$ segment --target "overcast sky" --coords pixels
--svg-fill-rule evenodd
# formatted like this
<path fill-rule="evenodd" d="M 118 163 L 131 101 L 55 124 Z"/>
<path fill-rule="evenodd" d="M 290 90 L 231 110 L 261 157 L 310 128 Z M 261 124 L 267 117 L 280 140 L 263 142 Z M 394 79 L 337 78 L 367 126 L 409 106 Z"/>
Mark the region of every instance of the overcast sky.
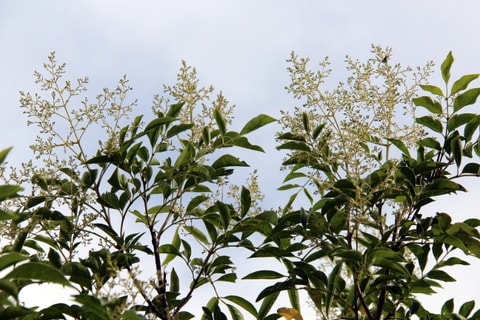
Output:
<path fill-rule="evenodd" d="M 162 84 L 173 84 L 182 58 L 197 68 L 202 84 L 214 84 L 237 108 L 237 117 L 246 119 L 263 112 L 278 117 L 280 109 L 293 108 L 292 102 L 283 88 L 288 84 L 287 60 L 291 51 L 311 58 L 314 63 L 327 55 L 332 59 L 334 72 L 343 73 L 345 54 L 361 59 L 368 58 L 371 44 L 393 47 L 394 53 L 393 60 L 406 65 L 419 66 L 432 59 L 438 66 L 451 49 L 455 57 L 453 77 L 466 73 L 480 73 L 480 43 L 478 33 L 480 29 L 480 1 L 282 1 L 278 0 L 246 1 L 126 1 L 122 0 L 38 1 L 0 0 L 0 91 L 2 114 L 0 118 L 0 149 L 14 145 L 9 161 L 24 161 L 30 157 L 28 147 L 33 141 L 36 131 L 25 126 L 25 119 L 18 107 L 19 90 L 35 91 L 32 73 L 41 67 L 50 51 L 56 51 L 58 60 L 67 62 L 68 77 L 74 78 L 88 75 L 91 80 L 90 92 L 97 92 L 104 86 L 113 87 L 123 74 L 127 74 L 134 89 L 132 97 L 140 100 L 138 113 L 149 109 L 154 93 L 162 93 Z M 458 215 L 477 216 L 474 200 L 480 195 L 480 188 L 471 185 L 471 194 L 455 202 L 444 202 L 453 210 L 462 209 Z M 455 289 L 449 289 L 445 297 L 455 296 L 464 301 L 478 296 L 479 281 L 465 280 Z M 278 167 L 255 164 L 260 173 L 263 186 L 279 184 Z M 260 143 L 270 150 L 274 149 L 274 137 L 264 137 Z M 463 275 L 478 274 L 478 265 L 468 272 L 462 271 Z"/>

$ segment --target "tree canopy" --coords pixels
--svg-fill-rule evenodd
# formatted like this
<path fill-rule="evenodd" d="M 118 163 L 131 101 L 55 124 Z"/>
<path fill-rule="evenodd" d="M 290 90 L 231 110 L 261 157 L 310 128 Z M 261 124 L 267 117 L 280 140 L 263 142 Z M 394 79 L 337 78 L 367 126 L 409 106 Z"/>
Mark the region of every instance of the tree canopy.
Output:
<path fill-rule="evenodd" d="M 443 86 L 427 84 L 434 63 L 414 69 L 393 62 L 391 49 L 372 45 L 372 57 L 363 62 L 346 57 L 348 78 L 330 90 L 325 84 L 330 74 L 328 58 L 321 62 L 318 69 L 310 69 L 309 60 L 293 53 L 288 61 L 291 84 L 286 88 L 300 104 L 282 112 L 279 120 L 262 113 L 243 123 L 237 132 L 230 128 L 236 112 L 222 93 L 200 85 L 196 70 L 183 61 L 175 85 L 164 87 L 164 94 L 155 96 L 150 114 L 134 115 L 137 102 L 129 98 L 132 90 L 125 76 L 114 89 L 106 88 L 92 99 L 87 93 L 88 78 L 65 80 L 66 64 L 58 63 L 53 52 L 41 72 L 34 72 L 39 93 L 21 92 L 20 104 L 39 134 L 31 147 L 36 158 L 15 168 L 5 165 L 10 148 L 0 151 L 1 250 L 0 259 L 0 319 L 190 319 L 194 318 L 211 319 L 303 319 L 299 291 L 307 292 L 320 319 L 479 319 L 480 313 L 472 299 L 455 308 L 453 298 L 444 302 L 440 310 L 429 310 L 422 303 L 421 295 L 432 295 L 445 282 L 456 281 L 445 268 L 469 264 L 455 253 L 460 252 L 480 259 L 480 220 L 474 217 L 458 222 L 447 212 L 425 215 L 425 208 L 437 198 L 467 191 L 461 184 L 462 178 L 480 176 L 480 115 L 473 111 L 480 89 L 469 86 L 480 74 L 469 74 L 454 80 L 449 78 L 454 59 L 451 51 L 440 66 Z M 289 196 L 277 203 L 278 208 L 263 208 L 262 201 L 269 191 L 259 188 L 257 177 L 263 173 L 253 169 L 245 184 L 235 185 L 235 169 L 251 166 L 241 158 L 243 151 L 266 153 L 254 140 L 257 129 L 278 123 L 277 148 L 283 155 L 283 184 L 276 187 Z M 62 285 L 70 299 L 63 297 L 47 306 L 39 306 L 22 295 L 26 287 L 48 283 Z M 278 270 L 265 269 L 261 264 L 247 275 L 233 257 L 238 250 L 248 253 L 252 262 L 262 258 L 278 262 Z M 224 296 L 221 284 L 248 280 L 258 292 L 256 302 L 241 294 Z M 280 294 L 288 295 L 291 305 L 271 310 Z M 206 301 L 198 311 L 187 307 L 195 300 Z M 270 283 L 264 287 L 254 285 L 259 278 Z"/>

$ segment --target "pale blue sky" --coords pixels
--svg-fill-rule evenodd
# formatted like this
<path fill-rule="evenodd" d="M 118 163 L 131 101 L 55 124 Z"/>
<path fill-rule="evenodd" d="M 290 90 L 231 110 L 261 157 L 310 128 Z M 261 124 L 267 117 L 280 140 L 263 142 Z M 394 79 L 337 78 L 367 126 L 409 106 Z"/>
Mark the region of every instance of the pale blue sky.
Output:
<path fill-rule="evenodd" d="M 202 84 L 212 84 L 237 106 L 237 118 L 246 119 L 260 113 L 267 113 L 275 117 L 279 116 L 279 110 L 293 108 L 293 103 L 283 88 L 288 84 L 287 60 L 292 49 L 302 56 L 309 56 L 314 64 L 327 55 L 332 59 L 334 72 L 331 81 L 336 83 L 343 74 L 345 54 L 362 59 L 368 57 L 371 43 L 392 47 L 394 51 L 394 60 L 406 65 L 418 66 L 431 59 L 439 65 L 450 49 L 456 58 L 452 77 L 467 73 L 480 73 L 480 43 L 478 35 L 480 28 L 480 1 L 283 1 L 275 0 L 249 1 L 166 1 L 84 0 L 80 1 L 48 0 L 38 1 L 0 0 L 0 87 L 2 115 L 0 119 L 0 149 L 11 145 L 16 146 L 10 157 L 10 162 L 27 160 L 30 156 L 27 146 L 33 142 L 36 133 L 25 125 L 25 118 L 18 107 L 19 90 L 34 91 L 32 70 L 38 70 L 50 51 L 56 51 L 58 60 L 67 62 L 68 76 L 72 78 L 88 75 L 91 80 L 90 90 L 93 94 L 105 86 L 113 87 L 123 74 L 127 74 L 134 89 L 132 98 L 139 98 L 138 114 L 149 109 L 153 94 L 162 92 L 162 84 L 173 84 L 182 58 L 197 68 Z M 250 163 L 259 169 L 261 184 L 267 189 L 282 180 L 274 161 L 280 162 L 279 158 L 268 163 Z M 446 297 L 455 296 L 463 300 L 478 296 L 479 282 L 467 279 L 454 289 L 449 289 Z M 477 214 L 472 200 L 480 195 L 480 188 L 471 185 L 471 195 L 452 206 L 452 210 L 462 207 L 462 213 L 468 216 Z M 256 141 L 273 151 L 275 143 L 273 137 L 265 134 Z M 462 271 L 461 275 L 478 273 L 473 267 L 469 272 Z M 273 133 L 273 128 L 264 132 Z"/>

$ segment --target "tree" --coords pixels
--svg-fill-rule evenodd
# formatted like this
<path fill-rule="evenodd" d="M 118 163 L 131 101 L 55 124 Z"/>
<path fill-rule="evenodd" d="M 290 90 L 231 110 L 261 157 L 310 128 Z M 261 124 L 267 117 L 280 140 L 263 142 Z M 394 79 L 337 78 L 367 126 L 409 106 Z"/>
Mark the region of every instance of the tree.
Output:
<path fill-rule="evenodd" d="M 241 318 L 238 305 L 256 317 L 255 306 L 241 296 L 221 296 L 216 287 L 216 282 L 234 282 L 237 278 L 231 257 L 222 253 L 222 249 L 233 247 L 249 247 L 251 231 L 242 224 L 256 210 L 255 203 L 261 196 L 255 189 L 255 174 L 247 185 L 227 192 L 238 193 L 237 202 L 225 202 L 220 188 L 228 188 L 227 177 L 232 174 L 234 167 L 248 167 L 247 163 L 222 149 L 237 147 L 263 152 L 261 147 L 250 143 L 246 135 L 273 121 L 272 117 L 260 114 L 247 122 L 239 132 L 230 131 L 231 107 L 220 92 L 212 101 L 213 88 L 199 87 L 195 69 L 183 63 L 175 86 L 167 86 L 164 91 L 177 102 L 171 104 L 166 97 L 155 97 L 152 117 L 136 116 L 128 126 L 122 124 L 136 102 L 127 102 L 127 93 L 131 90 L 125 76 L 114 90 L 104 89 L 93 104 L 86 98 L 80 100 L 88 82 L 87 78 L 78 79 L 76 86 L 69 80 L 62 83 L 65 65 L 57 63 L 53 52 L 44 67 L 46 74 L 35 72 L 36 81 L 47 95 L 21 93 L 22 108 L 41 131 L 33 148 L 40 163 L 38 167 L 31 161 L 5 178 L 22 184 L 31 179 L 29 195 L 19 196 L 6 204 L 3 214 L 3 237 L 11 241 L 0 257 L 0 269 L 6 274 L 0 286 L 2 294 L 0 318 L 47 319 L 70 317 L 77 319 L 189 319 L 195 316 L 184 310 L 197 288 L 211 285 L 211 298 L 203 309 L 205 318 L 219 317 L 220 313 L 219 302 L 225 303 L 233 318 Z M 28 285 L 46 282 L 64 285 L 73 291 L 73 305 L 61 301 L 45 308 L 23 307 L 18 294 Z M 90 155 L 92 137 L 103 137 L 96 152 Z M 18 191 L 15 186 L 5 186 L 13 197 Z"/>
<path fill-rule="evenodd" d="M 58 64 L 52 52 L 42 72 L 34 73 L 41 90 L 39 94 L 21 93 L 21 106 L 40 132 L 32 148 L 37 158 L 12 170 L 0 166 L 4 184 L 0 187 L 2 252 L 0 256 L 0 319 L 190 319 L 201 314 L 203 319 L 244 319 L 244 312 L 257 319 L 301 319 L 298 290 L 306 290 L 322 319 L 406 319 L 417 316 L 422 319 L 477 319 L 480 315 L 472 301 L 464 303 L 455 314 L 453 300 L 446 301 L 440 314 L 427 311 L 417 294 L 432 294 L 442 282 L 454 280 L 443 268 L 467 263 L 451 254 L 458 250 L 480 258 L 479 219 L 455 222 L 447 212 L 425 217 L 423 210 L 435 197 L 465 191 L 457 179 L 480 174 L 480 164 L 471 159 L 480 154 L 478 139 L 480 115 L 464 111 L 477 100 L 480 88 L 466 89 L 479 75 L 466 75 L 450 85 L 450 70 L 454 59 L 450 53 L 440 68 L 446 89 L 424 84 L 430 72 L 431 64 L 415 71 L 391 63 L 391 50 L 373 46 L 373 57 L 364 64 L 346 57 L 351 77 L 330 92 L 321 87 L 329 73 L 327 59 L 318 71 L 308 70 L 308 60 L 290 56 L 292 84 L 287 89 L 305 105 L 282 114 L 278 149 L 286 151 L 284 166 L 289 170 L 280 189 L 293 193 L 279 211 L 261 209 L 262 192 L 258 188 L 255 171 L 243 186 L 231 184 L 233 169 L 249 166 L 232 151 L 241 148 L 261 153 L 263 149 L 249 141 L 249 134 L 276 120 L 263 113 L 246 122 L 238 132 L 230 129 L 234 109 L 220 92 L 214 97 L 213 87 L 200 87 L 195 69 L 183 62 L 175 86 L 164 86 L 165 96 L 155 96 L 152 112 L 128 119 L 137 103 L 128 99 L 131 89 L 125 76 L 114 90 L 104 89 L 91 103 L 85 95 L 88 78 L 64 82 L 65 64 Z M 258 291 L 259 307 L 242 295 L 223 295 L 218 283 L 236 283 L 238 265 L 233 264 L 232 250 L 252 251 L 252 258 L 269 258 L 280 261 L 286 272 L 258 269 L 244 279 L 276 279 L 274 284 Z M 72 300 L 37 307 L 19 298 L 29 285 L 54 282 L 72 293 Z M 206 287 L 211 288 L 202 308 L 193 315 L 187 304 L 200 297 L 195 293 Z M 270 311 L 281 291 L 287 292 L 293 305 Z M 434 96 L 415 96 L 419 87 Z M 8 148 L 0 153 L 0 164 L 8 156 Z M 90 143 L 100 139 L 97 148 Z"/>
<path fill-rule="evenodd" d="M 319 71 L 310 71 L 306 60 L 292 54 L 290 71 L 292 82 L 288 90 L 304 103 L 292 113 L 284 113 L 278 149 L 288 151 L 283 164 L 289 169 L 280 190 L 295 190 L 278 220 L 266 227 L 264 244 L 254 253 L 253 257 L 271 257 L 279 259 L 285 266 L 287 274 L 264 270 L 253 273 L 248 278 L 284 279 L 264 289 L 258 298 L 270 305 L 281 291 L 288 291 L 294 310 L 299 308 L 298 290 L 305 290 L 313 301 L 322 319 L 409 319 L 416 316 L 421 319 L 479 319 L 480 310 L 473 313 L 474 301 L 465 302 L 455 314 L 453 299 L 446 301 L 440 314 L 429 312 L 422 305 L 419 294 L 433 294 L 442 282 L 456 281 L 445 271 L 445 267 L 469 264 L 453 254 L 459 251 L 480 258 L 480 220 L 475 218 L 456 223 L 448 213 L 439 212 L 434 216 L 424 216 L 423 209 L 437 197 L 467 191 L 456 181 L 464 177 L 479 177 L 480 164 L 471 159 L 480 155 L 478 114 L 465 110 L 476 102 L 480 88 L 467 89 L 469 85 L 479 74 L 466 75 L 451 83 L 449 75 L 454 58 L 450 52 L 440 67 L 445 89 L 423 83 L 428 76 L 430 65 L 413 73 L 413 82 L 408 86 L 407 75 L 413 70 L 388 63 L 392 52 L 373 46 L 374 57 L 363 63 L 347 58 L 348 68 L 352 75 L 332 91 L 322 89 L 328 62 L 323 62 Z M 293 209 L 293 205 L 300 194 L 304 194 L 308 208 Z M 415 91 L 419 87 L 431 95 L 416 96 Z"/>

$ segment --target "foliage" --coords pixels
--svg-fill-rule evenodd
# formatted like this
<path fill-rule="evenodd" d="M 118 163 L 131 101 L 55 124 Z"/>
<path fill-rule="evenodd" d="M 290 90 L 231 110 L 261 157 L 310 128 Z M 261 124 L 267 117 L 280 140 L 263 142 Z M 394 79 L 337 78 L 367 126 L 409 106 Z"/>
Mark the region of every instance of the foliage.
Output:
<path fill-rule="evenodd" d="M 228 187 L 228 178 L 236 167 L 248 167 L 247 163 L 223 149 L 235 147 L 264 152 L 261 147 L 251 143 L 246 135 L 275 120 L 268 115 L 259 115 L 250 120 L 237 132 L 229 129 L 231 107 L 221 93 L 211 102 L 212 89 L 199 87 L 195 69 L 183 63 L 176 86 L 164 88 L 178 102 L 170 103 L 167 98 L 155 97 L 152 117 L 136 116 L 129 125 L 121 125 L 137 102 L 127 103 L 127 93 L 131 90 L 124 76 L 115 90 L 104 89 L 93 104 L 80 96 L 86 89 L 88 78 L 78 79 L 76 87 L 69 81 L 61 82 L 66 65 L 57 63 L 53 53 L 45 67 L 46 75 L 36 72 L 36 81 L 47 94 L 45 98 L 39 94 L 21 93 L 21 103 L 32 124 L 39 126 L 40 134 L 33 148 L 41 165 L 29 162 L 6 178 L 25 185 L 25 177 L 31 178 L 30 196 L 18 197 L 19 186 L 2 186 L 2 200 L 13 197 L 2 212 L 3 237 L 12 244 L 4 246 L 0 261 L 0 269 L 6 274 L 1 281 L 2 303 L 0 309 L 0 318 L 45 319 L 72 317 L 76 319 L 189 319 L 195 316 L 184 309 L 198 288 L 210 285 L 212 290 L 203 311 L 205 319 L 216 318 L 221 314 L 219 303 L 224 304 L 234 319 L 242 319 L 239 307 L 256 316 L 254 306 L 241 296 L 220 296 L 216 282 L 235 282 L 237 277 L 232 259 L 221 250 L 231 247 L 248 247 L 251 233 L 242 223 L 256 211 L 255 202 L 261 196 L 255 188 L 255 175 L 247 185 L 232 189 L 239 194 L 235 200 L 223 199 L 218 187 Z M 24 307 L 19 295 L 25 287 L 38 283 L 52 283 L 69 287 L 73 293 L 73 305 L 63 300 L 45 308 Z M 101 132 L 106 133 L 95 154 L 89 155 L 91 137 L 101 137 Z M 201 112 L 194 111 L 200 104 Z M 3 160 L 7 151 L 1 154 Z"/>
<path fill-rule="evenodd" d="M 286 89 L 304 105 L 282 113 L 278 150 L 286 152 L 283 165 L 288 170 L 280 189 L 291 193 L 280 211 L 260 209 L 263 193 L 258 189 L 256 170 L 244 185 L 233 185 L 229 179 L 235 170 L 249 165 L 234 153 L 237 148 L 263 153 L 262 147 L 251 143 L 247 135 L 276 120 L 263 113 L 246 122 L 237 132 L 231 129 L 234 108 L 220 91 L 216 96 L 213 87 L 200 87 L 195 69 L 182 62 L 176 85 L 164 87 L 164 95 L 155 95 L 151 112 L 128 119 L 139 102 L 128 100 L 131 89 L 125 76 L 114 89 L 104 89 L 92 103 L 86 96 L 87 78 L 64 82 L 65 64 L 58 64 L 53 53 L 35 78 L 41 93 L 21 93 L 21 105 L 39 134 L 32 148 L 36 159 L 9 170 L 4 163 L 10 148 L 0 152 L 0 202 L 0 234 L 2 242 L 0 257 L 0 319 L 194 319 L 245 319 L 244 314 L 259 319 L 302 319 L 299 292 L 306 291 L 321 319 L 478 319 L 480 314 L 472 300 L 455 309 L 453 298 L 445 302 L 441 310 L 434 313 L 421 304 L 421 294 L 433 294 L 443 283 L 456 280 L 446 272 L 448 267 L 468 264 L 454 254 L 460 251 L 480 259 L 480 219 L 455 222 L 449 213 L 425 214 L 425 207 L 438 197 L 465 191 L 459 178 L 480 176 L 480 163 L 475 160 L 480 154 L 480 116 L 470 109 L 480 94 L 480 88 L 468 88 L 479 74 L 466 75 L 451 83 L 450 72 L 454 59 L 450 52 L 440 68 L 445 88 L 425 84 L 433 63 L 414 70 L 391 62 L 392 50 L 372 46 L 373 58 L 362 63 L 347 57 L 347 70 L 352 75 L 331 91 L 323 88 L 330 73 L 328 60 L 324 60 L 317 71 L 309 70 L 308 61 L 292 54 L 289 68 L 292 84 Z M 223 295 L 219 284 L 238 281 L 234 253 L 242 249 L 252 253 L 252 258 L 268 258 L 281 262 L 280 270 L 265 270 L 261 266 L 243 279 L 264 279 L 276 282 L 258 291 L 259 307 L 242 295 Z M 72 299 L 61 299 L 48 306 L 33 306 L 21 296 L 30 286 L 47 283 L 62 286 Z M 287 293 L 292 305 L 270 312 L 282 292 Z M 188 305 L 197 300 L 204 305 L 195 312 Z M 428 94 L 417 97 L 418 87 Z"/>
<path fill-rule="evenodd" d="M 455 313 L 452 300 L 446 301 L 439 315 L 428 311 L 421 304 L 420 294 L 432 294 L 445 282 L 456 281 L 445 271 L 446 267 L 469 264 L 452 254 L 458 250 L 480 259 L 480 220 L 474 218 L 455 223 L 449 213 L 439 212 L 434 216 L 424 216 L 423 209 L 437 197 L 465 191 L 464 187 L 456 181 L 460 178 L 479 175 L 480 164 L 472 159 L 480 156 L 479 133 L 480 118 L 478 114 L 467 111 L 480 94 L 480 88 L 467 88 L 479 74 L 466 75 L 451 83 L 449 75 L 454 58 L 450 52 L 440 68 L 445 88 L 420 83 L 429 73 L 428 69 L 418 69 L 411 87 L 406 85 L 405 69 L 389 63 L 391 51 L 373 47 L 374 57 L 364 64 L 346 58 L 352 76 L 333 91 L 322 91 L 321 85 L 326 73 L 307 70 L 307 60 L 292 55 L 290 72 L 293 80 L 289 89 L 295 97 L 304 101 L 304 105 L 295 109 L 294 115 L 285 114 L 282 120 L 283 130 L 279 135 L 280 149 L 288 152 L 283 164 L 290 169 L 280 190 L 295 190 L 278 221 L 263 227 L 266 237 L 263 244 L 252 257 L 272 257 L 281 261 L 286 268 L 287 274 L 265 270 L 251 274 L 248 278 L 278 279 L 276 283 L 264 289 L 257 298 L 270 306 L 281 291 L 288 291 L 294 308 L 299 309 L 298 290 L 306 290 L 318 311 L 321 319 L 408 319 L 415 316 L 421 319 L 479 319 L 480 310 L 473 312 L 474 301 L 467 302 Z M 397 110 L 404 110 L 404 114 L 417 114 L 413 122 L 401 127 L 395 118 Z M 293 209 L 293 203 L 303 191 L 309 209 Z M 417 85 L 431 95 L 413 96 Z M 420 106 L 424 115 L 414 111 Z"/>

